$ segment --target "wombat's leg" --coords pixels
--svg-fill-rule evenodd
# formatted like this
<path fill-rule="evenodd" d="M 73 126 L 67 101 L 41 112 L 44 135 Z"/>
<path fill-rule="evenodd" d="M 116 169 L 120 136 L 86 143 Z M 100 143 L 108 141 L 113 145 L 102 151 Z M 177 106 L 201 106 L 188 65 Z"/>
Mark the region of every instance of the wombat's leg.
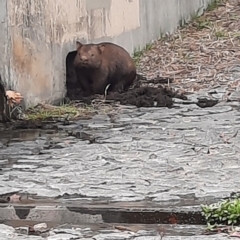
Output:
<path fill-rule="evenodd" d="M 92 87 L 93 94 L 104 94 L 105 90 L 105 88 L 108 86 L 105 84 L 99 79 L 98 81 L 93 82 Z"/>
<path fill-rule="evenodd" d="M 93 78 L 92 84 L 92 88 L 93 94 L 99 94 L 103 95 L 105 92 L 105 90 L 108 84 L 107 85 L 108 79 L 108 78 L 107 74 L 106 74 L 102 73 L 104 74 L 95 75 Z"/>
<path fill-rule="evenodd" d="M 113 87 L 112 85 L 112 91 L 121 93 L 122 92 L 128 91 L 128 90 L 133 83 L 134 79 L 134 76 L 131 76 L 127 75 L 129 76 L 124 76 L 116 81 L 116 83 Z"/>
<path fill-rule="evenodd" d="M 137 75 L 134 73 L 133 73 L 129 75 L 124 77 L 123 86 L 123 91 L 128 91 L 129 88 L 133 85 L 134 81 L 138 80 L 137 79 Z"/>
<path fill-rule="evenodd" d="M 83 92 L 84 95 L 86 96 L 91 95 L 92 91 L 90 83 L 90 80 L 89 82 L 87 76 L 82 75 L 81 72 L 79 74 L 78 71 L 76 71 L 76 76 L 77 82 L 79 86 Z"/>
<path fill-rule="evenodd" d="M 85 96 L 88 96 L 92 94 L 93 92 L 92 87 L 89 82 L 86 78 L 82 78 L 80 82 L 79 82 L 81 87 L 83 91 Z"/>
<path fill-rule="evenodd" d="M 120 93 L 124 91 L 123 81 L 118 81 L 118 83 L 116 83 L 113 87 L 112 85 L 111 91 L 115 92 L 119 92 Z"/>

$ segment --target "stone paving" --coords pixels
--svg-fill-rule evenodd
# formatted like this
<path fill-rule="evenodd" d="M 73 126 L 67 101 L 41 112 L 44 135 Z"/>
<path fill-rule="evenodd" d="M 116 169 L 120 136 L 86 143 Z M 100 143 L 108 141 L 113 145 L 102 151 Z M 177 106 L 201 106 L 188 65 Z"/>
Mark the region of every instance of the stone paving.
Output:
<path fill-rule="evenodd" d="M 113 201 L 133 201 L 149 199 L 153 201 L 171 200 L 178 199 L 185 194 L 193 194 L 197 197 L 208 196 L 220 197 L 228 196 L 230 192 L 238 190 L 240 181 L 238 177 L 240 166 L 240 137 L 238 133 L 240 118 L 238 102 L 226 103 L 222 102 L 211 108 L 200 108 L 194 104 L 171 109 L 161 108 L 151 108 L 139 109 L 132 107 L 123 107 L 120 114 L 115 117 L 114 122 L 106 115 L 97 115 L 91 120 L 82 120 L 73 125 L 62 127 L 82 136 L 90 134 L 96 139 L 90 145 L 88 140 L 83 140 L 70 136 L 64 135 L 51 137 L 42 136 L 32 141 L 18 142 L 10 142 L 7 147 L 2 144 L 0 153 L 1 165 L 0 185 L 2 194 L 19 190 L 48 197 L 55 197 L 67 193 L 71 195 L 76 193 L 89 198 L 107 198 Z"/>
<path fill-rule="evenodd" d="M 188 195 L 199 197 L 210 197 L 215 198 L 228 196 L 233 191 L 239 191 L 240 180 L 238 176 L 240 169 L 240 136 L 238 132 L 240 120 L 238 97 L 240 93 L 236 92 L 231 96 L 232 102 L 222 102 L 210 108 L 201 108 L 194 104 L 182 104 L 180 100 L 176 100 L 175 108 L 170 109 L 162 108 L 139 108 L 123 106 L 117 116 L 97 115 L 92 120 L 80 120 L 74 124 L 65 126 L 59 125 L 59 129 L 65 130 L 61 134 L 39 136 L 23 142 L 11 141 L 6 144 L 7 138 L 2 138 L 0 145 L 0 180 L 1 194 L 17 191 L 21 191 L 44 197 L 57 197 L 66 193 L 70 195 L 76 194 L 80 197 L 87 199 L 107 199 L 111 201 L 130 201 L 149 200 L 153 202 L 177 200 Z M 94 239 L 158 239 L 152 236 L 133 235 L 129 233 L 103 233 L 96 235 Z M 213 236 L 193 237 L 164 237 L 164 239 L 227 239 L 227 237 Z M 217 88 L 214 97 L 221 99 L 225 92 L 224 88 Z M 198 96 L 207 96 L 203 91 L 198 94 L 190 96 L 190 101 L 195 101 Z M 49 239 L 87 239 L 89 238 L 70 237 L 56 238 L 52 235 Z M 2 239 L 13 239 L 10 227 L 10 238 L 3 232 Z M 29 237 L 29 239 L 41 239 L 38 237 Z M 89 142 L 89 136 L 95 140 Z M 70 137 L 68 133 L 75 135 Z M 25 235 L 23 239 L 28 239 Z"/>
<path fill-rule="evenodd" d="M 94 234 L 90 228 L 80 229 L 82 228 L 70 229 L 57 229 L 50 231 L 49 236 L 45 237 L 35 236 L 29 236 L 23 235 L 16 233 L 14 228 L 4 225 L 0 225 L 0 238 L 6 240 L 18 239 L 19 240 L 40 240 L 44 239 L 51 240 L 78 240 L 76 239 L 83 240 L 146 240 L 159 240 L 161 239 L 159 235 L 152 231 L 139 231 L 136 233 L 128 231 L 124 232 L 117 230 L 104 230 Z M 198 236 L 167 236 L 167 235 L 162 238 L 164 240 L 221 240 L 230 239 L 226 234 L 216 234 L 218 235 Z"/>

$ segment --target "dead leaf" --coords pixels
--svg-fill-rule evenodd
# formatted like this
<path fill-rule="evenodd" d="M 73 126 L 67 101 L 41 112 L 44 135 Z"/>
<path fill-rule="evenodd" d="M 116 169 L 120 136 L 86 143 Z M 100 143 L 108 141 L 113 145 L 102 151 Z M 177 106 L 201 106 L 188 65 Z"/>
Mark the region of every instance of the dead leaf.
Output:
<path fill-rule="evenodd" d="M 122 231 L 132 231 L 128 228 L 123 226 L 114 226 L 115 229 Z"/>
<path fill-rule="evenodd" d="M 20 104 L 20 102 L 24 99 L 23 96 L 19 93 L 15 91 L 9 90 L 6 91 L 7 100 L 8 98 L 8 103 L 12 108 L 14 104 Z"/>
<path fill-rule="evenodd" d="M 169 219 L 170 224 L 177 224 L 177 218 L 175 216 L 171 216 Z"/>
<path fill-rule="evenodd" d="M 178 83 L 174 82 L 171 86 L 182 86 L 187 92 L 198 91 L 204 88 L 211 88 L 218 85 L 227 85 L 231 88 L 230 91 L 234 91 L 238 84 L 236 80 L 232 81 L 233 70 L 239 72 L 238 68 L 235 70 L 231 68 L 237 66 L 240 53 L 239 37 L 239 21 L 238 17 L 240 13 L 239 0 L 228 0 L 227 5 L 221 4 L 212 11 L 207 11 L 199 18 L 174 32 L 154 42 L 151 46 L 151 48 L 143 53 L 138 61 L 138 71 L 148 79 L 153 79 L 160 73 L 161 76 L 171 77 L 173 74 L 175 80 L 182 80 Z"/>
<path fill-rule="evenodd" d="M 235 237 L 240 238 L 240 232 L 234 232 L 230 234 L 231 237 Z"/>
<path fill-rule="evenodd" d="M 13 195 L 9 197 L 8 197 L 7 201 L 8 199 L 8 202 L 13 203 L 17 203 L 21 202 L 21 196 L 16 194 Z"/>
<path fill-rule="evenodd" d="M 164 226 L 159 226 L 157 229 L 158 234 L 159 232 L 160 240 L 162 240 L 166 233 L 166 228 L 162 227 Z"/>

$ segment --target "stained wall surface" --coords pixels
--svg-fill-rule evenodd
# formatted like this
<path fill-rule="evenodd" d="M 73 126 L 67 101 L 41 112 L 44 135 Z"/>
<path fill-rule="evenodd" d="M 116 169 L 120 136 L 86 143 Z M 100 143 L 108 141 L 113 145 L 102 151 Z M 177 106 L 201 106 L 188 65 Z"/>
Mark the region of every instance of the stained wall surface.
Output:
<path fill-rule="evenodd" d="M 109 41 L 114 42 L 124 47 L 132 54 L 136 48 L 142 48 L 148 43 L 158 38 L 163 34 L 167 32 L 173 32 L 179 24 L 179 21 L 184 19 L 188 20 L 192 14 L 201 13 L 206 7 L 211 0 L 100 0 L 43 0 L 39 1 L 31 0 L 0 0 L 0 49 L 1 53 L 0 62 L 0 72 L 7 86 L 22 93 L 28 106 L 36 104 L 40 102 L 52 102 L 65 96 L 65 57 L 69 51 L 75 50 L 75 40 L 81 40 L 84 42 L 92 42 Z"/>

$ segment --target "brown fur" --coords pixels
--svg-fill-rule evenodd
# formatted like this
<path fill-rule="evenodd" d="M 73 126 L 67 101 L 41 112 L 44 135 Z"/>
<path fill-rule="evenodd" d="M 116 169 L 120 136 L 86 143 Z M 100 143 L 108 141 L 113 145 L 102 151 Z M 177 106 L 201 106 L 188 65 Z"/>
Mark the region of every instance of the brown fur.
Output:
<path fill-rule="evenodd" d="M 133 60 L 127 51 L 121 47 L 112 43 L 88 44 L 83 44 L 77 41 L 77 54 L 74 60 L 74 65 L 76 73 L 77 79 L 82 89 L 85 93 L 85 95 L 98 94 L 104 94 L 105 89 L 109 83 L 110 85 L 107 91 L 116 91 L 118 92 L 127 91 L 132 84 L 136 77 L 136 68 L 135 64 Z"/>

